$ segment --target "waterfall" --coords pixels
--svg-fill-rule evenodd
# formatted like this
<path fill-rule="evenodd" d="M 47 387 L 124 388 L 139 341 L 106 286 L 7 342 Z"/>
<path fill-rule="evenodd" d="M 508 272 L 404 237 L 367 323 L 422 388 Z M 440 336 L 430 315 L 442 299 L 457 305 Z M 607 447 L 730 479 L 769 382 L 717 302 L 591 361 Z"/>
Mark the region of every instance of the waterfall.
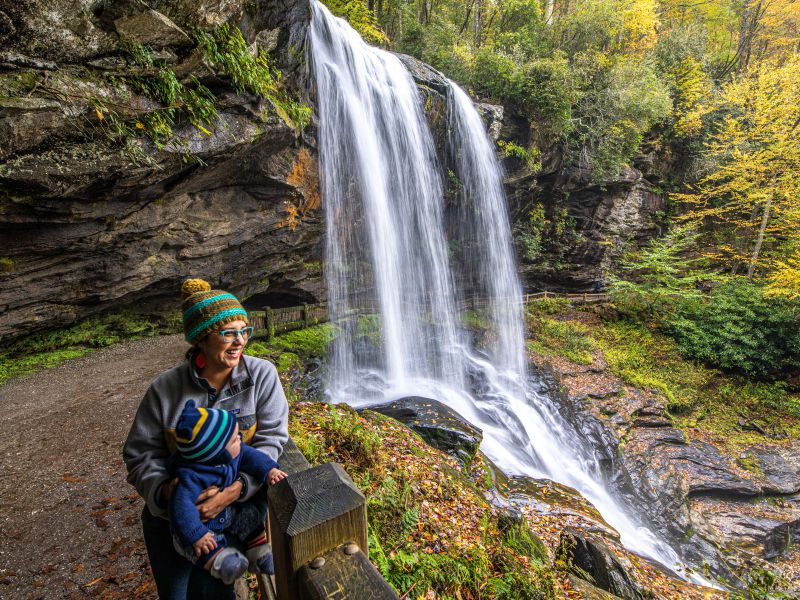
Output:
<path fill-rule="evenodd" d="M 340 331 L 333 343 L 326 394 L 331 401 L 364 407 L 411 395 L 435 398 L 484 431 L 481 450 L 506 473 L 551 479 L 575 488 L 588 499 L 620 534 L 625 547 L 683 573 L 677 553 L 621 506 L 606 489 L 596 456 L 550 399 L 537 393 L 526 377 L 521 291 L 510 240 L 510 231 L 499 166 L 481 120 L 468 96 L 452 82 L 448 93 L 449 145 L 456 176 L 461 184 L 454 239 L 448 239 L 441 169 L 416 85 L 403 64 L 393 54 L 368 46 L 350 26 L 315 0 L 308 47 L 317 93 L 319 149 L 326 222 L 326 275 L 329 292 L 329 312 Z M 487 297 L 491 344 L 484 355 L 473 350 L 458 318 L 458 296 L 466 291 Z M 457 255 L 466 271 L 454 278 L 452 255 Z M 709 584 L 705 579 L 690 575 L 695 582 Z"/>

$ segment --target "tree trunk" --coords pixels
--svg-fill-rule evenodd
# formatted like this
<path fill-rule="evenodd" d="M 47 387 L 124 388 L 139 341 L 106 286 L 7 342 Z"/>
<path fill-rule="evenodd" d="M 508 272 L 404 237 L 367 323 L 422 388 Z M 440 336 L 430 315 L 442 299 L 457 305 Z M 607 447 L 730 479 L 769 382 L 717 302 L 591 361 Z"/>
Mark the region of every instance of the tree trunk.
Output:
<path fill-rule="evenodd" d="M 554 0 L 545 0 L 544 5 L 544 14 L 543 14 L 545 25 L 552 25 L 553 12 L 554 6 Z"/>
<path fill-rule="evenodd" d="M 474 0 L 473 7 L 474 5 L 473 16 L 473 33 L 474 43 L 476 47 L 480 47 L 481 43 L 482 29 L 482 13 L 483 11 L 482 0 Z"/>
<path fill-rule="evenodd" d="M 773 196 L 770 195 L 764 207 L 761 223 L 757 239 L 749 265 L 747 275 L 748 279 L 752 279 L 760 253 L 766 228 L 769 220 Z"/>

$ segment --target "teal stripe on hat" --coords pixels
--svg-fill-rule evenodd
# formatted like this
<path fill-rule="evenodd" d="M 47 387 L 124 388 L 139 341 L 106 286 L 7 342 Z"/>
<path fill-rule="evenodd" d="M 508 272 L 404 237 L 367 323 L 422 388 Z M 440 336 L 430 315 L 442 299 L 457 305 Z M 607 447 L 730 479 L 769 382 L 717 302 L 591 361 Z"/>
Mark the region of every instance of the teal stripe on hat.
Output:
<path fill-rule="evenodd" d="M 221 411 L 221 418 L 225 421 L 217 429 L 215 437 L 196 453 L 185 455 L 185 459 L 193 460 L 205 454 L 214 454 L 214 450 L 217 449 L 217 445 L 219 441 L 219 438 L 227 432 L 229 428 L 231 417 L 227 411 Z"/>
<path fill-rule="evenodd" d="M 238 299 L 233 295 L 229 293 L 221 293 L 198 302 L 186 309 L 183 313 L 183 319 L 185 320 L 193 314 L 208 305 L 223 299 L 231 299 L 238 302 Z"/>
<path fill-rule="evenodd" d="M 242 308 L 233 308 L 221 312 L 205 320 L 195 327 L 186 335 L 186 339 L 191 342 L 196 335 L 209 327 L 230 316 L 241 315 L 247 318 L 247 312 Z"/>
<path fill-rule="evenodd" d="M 208 410 L 208 417 L 206 421 L 203 425 L 199 434 L 189 444 L 183 444 L 182 455 L 193 451 L 202 446 L 214 430 L 218 419 L 218 411 L 214 410 Z"/>

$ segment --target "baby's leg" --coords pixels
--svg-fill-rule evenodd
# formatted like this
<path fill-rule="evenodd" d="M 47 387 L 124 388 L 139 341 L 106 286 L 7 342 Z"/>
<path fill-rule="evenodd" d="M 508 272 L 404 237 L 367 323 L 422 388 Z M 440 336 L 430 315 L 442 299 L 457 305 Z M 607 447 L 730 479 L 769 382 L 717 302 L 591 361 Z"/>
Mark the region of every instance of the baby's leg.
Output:
<path fill-rule="evenodd" d="M 237 505 L 230 527 L 226 530 L 238 536 L 243 542 L 246 556 L 249 561 L 251 572 L 274 574 L 274 564 L 271 546 L 267 540 L 264 524 L 267 510 L 267 506 L 265 494 L 259 494 L 247 502 Z"/>
<path fill-rule="evenodd" d="M 225 535 L 214 532 L 217 547 L 208 554 L 195 555 L 193 547 L 183 545 L 177 535 L 172 537 L 177 552 L 194 564 L 208 571 L 214 577 L 220 579 L 226 584 L 230 585 L 244 573 L 248 565 L 248 559 L 238 550 L 228 546 Z"/>

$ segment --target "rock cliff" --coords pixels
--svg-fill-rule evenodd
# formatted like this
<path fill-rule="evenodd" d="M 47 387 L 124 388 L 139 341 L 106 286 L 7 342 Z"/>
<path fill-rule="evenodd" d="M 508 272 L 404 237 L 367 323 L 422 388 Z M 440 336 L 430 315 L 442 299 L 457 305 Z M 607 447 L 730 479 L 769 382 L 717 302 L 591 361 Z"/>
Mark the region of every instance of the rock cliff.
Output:
<path fill-rule="evenodd" d="M 200 52 L 194 33 L 229 21 L 240 30 L 246 42 L 268 52 L 283 72 L 279 84 L 282 95 L 297 97 L 303 87 L 302 46 L 310 8 L 303 2 L 206 0 L 199 5 L 178 0 L 155 2 L 44 1 L 20 4 L 7 2 L 0 5 L 0 300 L 0 340 L 15 337 L 40 328 L 60 326 L 89 315 L 126 306 L 177 308 L 178 285 L 185 276 L 201 276 L 245 298 L 256 297 L 261 305 L 312 301 L 323 295 L 318 244 L 322 229 L 313 126 L 301 133 L 276 115 L 276 109 L 238 86 Z M 156 71 L 192 89 L 210 89 L 215 109 L 214 121 L 205 126 L 182 114 L 180 100 L 165 106 L 135 84 Z M 171 137 L 165 141 L 143 134 L 148 116 L 177 107 Z M 145 45 L 153 50 L 149 65 L 137 64 L 130 56 Z"/>

